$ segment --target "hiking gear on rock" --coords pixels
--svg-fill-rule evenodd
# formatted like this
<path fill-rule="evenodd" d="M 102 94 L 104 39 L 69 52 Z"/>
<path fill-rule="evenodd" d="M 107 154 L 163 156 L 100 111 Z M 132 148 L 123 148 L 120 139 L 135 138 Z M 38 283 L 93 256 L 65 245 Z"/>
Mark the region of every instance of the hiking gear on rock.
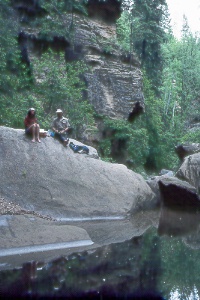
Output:
<path fill-rule="evenodd" d="M 76 145 L 72 142 L 70 142 L 69 146 L 75 153 L 88 154 L 89 154 L 89 148 L 86 146 Z"/>

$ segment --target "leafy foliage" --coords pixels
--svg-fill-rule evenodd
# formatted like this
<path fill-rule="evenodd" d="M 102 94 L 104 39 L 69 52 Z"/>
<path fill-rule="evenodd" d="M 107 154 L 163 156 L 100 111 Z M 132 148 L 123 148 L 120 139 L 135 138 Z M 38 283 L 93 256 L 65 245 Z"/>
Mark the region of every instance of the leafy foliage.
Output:
<path fill-rule="evenodd" d="M 118 28 L 118 37 L 123 36 L 122 43 L 127 50 L 129 44 L 130 52 L 136 51 L 141 61 L 143 66 L 152 82 L 154 90 L 157 91 L 157 87 L 160 85 L 160 81 L 163 61 L 161 49 L 161 44 L 165 41 L 166 37 L 166 31 L 168 28 L 168 14 L 167 5 L 165 0 L 158 0 L 154 1 L 148 0 L 137 0 L 126 3 L 128 6 L 122 15 L 121 19 L 117 22 Z"/>
<path fill-rule="evenodd" d="M 93 111 L 91 105 L 88 104 L 87 99 L 83 99 L 83 93 L 85 86 L 81 76 L 86 69 L 85 65 L 80 62 L 69 64 L 65 63 L 64 54 L 56 55 L 50 51 L 45 53 L 40 57 L 32 56 L 30 67 L 22 63 L 21 54 L 15 36 L 15 32 L 14 25 L 6 19 L 5 21 L 2 14 L 0 21 L 2 33 L 0 39 L 1 40 L 0 47 L 1 51 L 0 56 L 1 60 L 0 65 L 1 70 L 0 81 L 1 86 L 0 113 L 0 124 L 3 125 L 23 128 L 23 120 L 28 108 L 32 106 L 36 108 L 37 114 L 42 126 L 48 128 L 56 108 L 59 106 L 70 115 L 70 119 L 76 135 L 84 125 L 93 124 Z M 3 30 L 6 21 L 6 35 Z M 2 9 L 3 14 L 6 11 Z"/>
<path fill-rule="evenodd" d="M 134 166 L 134 170 L 138 169 L 142 169 L 142 165 L 144 165 L 146 157 L 148 150 L 148 139 L 147 132 L 145 128 L 138 128 L 137 125 L 130 125 L 127 121 L 123 120 L 114 120 L 106 118 L 104 121 L 105 131 L 109 133 L 102 141 L 100 144 L 101 151 L 103 154 L 103 158 L 107 160 L 108 156 L 112 162 L 113 157 L 117 157 L 117 161 L 123 160 L 123 154 L 124 154 L 126 161 L 130 161 L 133 168 Z M 121 148 L 120 143 L 123 143 Z"/>
<path fill-rule="evenodd" d="M 175 169 L 178 162 L 174 150 L 174 146 L 181 141 L 198 141 L 198 132 L 191 131 L 187 132 L 188 128 L 192 123 L 199 122 L 200 104 L 199 97 L 200 91 L 199 84 L 200 80 L 199 75 L 199 58 L 200 52 L 199 39 L 191 34 L 186 18 L 184 21 L 182 35 L 182 39 L 179 41 L 172 36 L 167 19 L 168 13 L 165 1 L 126 1 L 125 9 L 117 24 L 118 39 L 120 39 L 122 47 L 131 51 L 136 51 L 142 62 L 144 74 L 145 113 L 140 119 L 144 121 L 142 126 L 147 130 L 148 138 L 148 153 L 145 165 L 147 168 L 158 170 L 163 167 Z"/>
<path fill-rule="evenodd" d="M 186 134 L 181 137 L 181 142 L 184 143 L 199 143 L 200 139 L 200 130 L 198 129 L 194 130 L 191 130 L 186 133 Z"/>
<path fill-rule="evenodd" d="M 168 43 L 163 45 L 162 49 L 165 60 L 161 91 L 162 97 L 165 104 L 164 109 L 164 116 L 168 129 L 174 130 L 178 136 L 182 136 L 191 124 L 199 121 L 200 104 L 198 99 L 199 99 L 200 88 L 199 81 L 199 72 L 200 64 L 199 66 L 200 53 L 199 40 L 188 33 L 184 38 L 179 41 L 173 38 L 170 39 Z"/>
<path fill-rule="evenodd" d="M 0 1 L 0 26 L 1 30 L 0 39 L 0 90 L 1 94 L 0 101 L 0 125 L 19 127 L 23 125 L 23 116 L 26 110 L 25 99 L 23 96 L 24 93 L 28 92 L 30 85 L 31 80 L 28 75 L 28 71 L 26 67 L 21 60 L 21 54 L 18 47 L 17 41 L 15 37 L 15 22 L 10 22 L 9 18 L 13 19 L 13 14 L 6 1 Z"/>
<path fill-rule="evenodd" d="M 83 62 L 70 63 L 65 64 L 64 53 L 57 56 L 52 52 L 50 51 L 45 53 L 39 58 L 34 57 L 32 61 L 32 65 L 35 82 L 34 91 L 37 96 L 37 99 L 40 99 L 39 104 L 42 110 L 45 114 L 48 121 L 49 119 L 58 107 L 62 108 L 69 116 L 76 135 L 81 129 L 83 125 L 93 124 L 93 111 L 91 106 L 87 101 L 82 98 L 85 87 L 84 82 L 79 78 L 85 70 L 86 72 L 86 67 Z M 50 61 L 52 65 L 48 65 Z"/>
<path fill-rule="evenodd" d="M 117 36 L 118 42 L 122 50 L 125 51 L 129 52 L 132 50 L 131 47 L 130 41 L 131 27 L 131 16 L 129 12 L 125 11 L 121 14 L 121 16 L 117 21 L 116 25 L 118 26 L 116 28 L 117 32 Z"/>

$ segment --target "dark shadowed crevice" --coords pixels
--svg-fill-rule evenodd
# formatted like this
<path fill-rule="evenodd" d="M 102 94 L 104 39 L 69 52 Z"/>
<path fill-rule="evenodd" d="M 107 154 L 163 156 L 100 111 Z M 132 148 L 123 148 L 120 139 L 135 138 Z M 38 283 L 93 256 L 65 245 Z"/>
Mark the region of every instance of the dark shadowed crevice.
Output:
<path fill-rule="evenodd" d="M 138 101 L 134 103 L 132 111 L 129 113 L 128 120 L 130 123 L 134 122 L 137 117 L 144 112 L 144 108 L 142 104 Z"/>
<path fill-rule="evenodd" d="M 88 14 L 90 18 L 95 18 L 97 17 L 103 19 L 105 22 L 110 23 L 115 23 L 118 18 L 120 17 L 121 11 L 121 1 L 113 0 L 101 1 L 93 0 L 89 0 L 87 6 Z"/>

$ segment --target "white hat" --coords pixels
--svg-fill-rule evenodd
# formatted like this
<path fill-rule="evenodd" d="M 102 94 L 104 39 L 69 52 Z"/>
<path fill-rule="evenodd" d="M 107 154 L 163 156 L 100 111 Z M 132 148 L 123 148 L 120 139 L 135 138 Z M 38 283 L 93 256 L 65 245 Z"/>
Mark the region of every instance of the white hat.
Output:
<path fill-rule="evenodd" d="M 60 109 L 57 109 L 56 112 L 57 113 L 61 113 L 64 112 Z"/>

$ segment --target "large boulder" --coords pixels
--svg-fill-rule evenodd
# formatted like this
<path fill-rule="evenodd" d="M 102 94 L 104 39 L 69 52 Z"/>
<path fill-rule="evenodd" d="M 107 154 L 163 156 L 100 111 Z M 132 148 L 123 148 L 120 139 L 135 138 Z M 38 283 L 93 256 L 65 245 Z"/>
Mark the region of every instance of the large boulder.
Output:
<path fill-rule="evenodd" d="M 177 154 L 181 161 L 182 159 L 182 162 L 184 158 L 189 155 L 192 154 L 199 152 L 200 152 L 200 143 L 184 143 L 186 144 L 181 144 L 176 146 L 175 149 L 175 150 Z"/>
<path fill-rule="evenodd" d="M 192 211 L 190 212 L 200 211 L 200 200 L 196 192 L 196 191 L 195 187 L 191 185 L 187 182 L 174 177 L 166 177 L 161 180 L 160 179 L 158 183 L 161 196 L 162 204 L 166 207 L 176 209 L 179 211 Z"/>
<path fill-rule="evenodd" d="M 75 154 L 69 147 L 67 148 L 51 137 L 44 138 L 41 143 L 32 143 L 30 139 L 25 136 L 24 131 L 5 127 L 0 127 L 0 164 L 1 194 L 0 196 L 19 205 L 26 210 L 36 211 L 42 214 L 49 215 L 55 218 L 97 218 L 116 217 L 120 216 L 124 217 L 146 207 L 151 207 L 154 194 L 143 178 L 143 177 L 128 169 L 123 165 L 107 163 L 98 159 L 91 158 L 85 154 Z"/>
<path fill-rule="evenodd" d="M 156 205 L 160 205 L 161 201 L 161 196 L 159 186 L 159 181 L 161 181 L 166 178 L 173 177 L 174 177 L 173 173 L 174 172 L 171 171 L 167 172 L 167 173 L 163 175 L 150 177 L 150 178 L 146 180 L 147 183 L 150 187 L 154 193 L 155 195 L 155 202 L 158 204 Z M 172 179 L 171 179 L 172 181 L 174 180 Z M 176 180 L 175 178 L 174 181 Z"/>
<path fill-rule="evenodd" d="M 183 163 L 175 175 L 179 178 L 187 181 L 196 188 L 198 194 L 200 194 L 200 179 L 199 181 L 200 173 L 200 152 L 198 153 L 196 153 L 185 158 L 184 162 Z"/>
<path fill-rule="evenodd" d="M 173 172 L 169 172 L 165 174 L 167 175 L 155 176 L 151 178 L 146 181 L 151 188 L 155 195 L 155 199 L 154 200 L 157 205 L 163 204 L 166 207 L 174 208 L 178 208 L 178 210 L 187 210 L 187 208 L 196 210 L 200 208 L 200 200 L 197 194 L 197 191 L 195 187 L 184 180 L 180 180 L 179 178 L 173 176 Z"/>

